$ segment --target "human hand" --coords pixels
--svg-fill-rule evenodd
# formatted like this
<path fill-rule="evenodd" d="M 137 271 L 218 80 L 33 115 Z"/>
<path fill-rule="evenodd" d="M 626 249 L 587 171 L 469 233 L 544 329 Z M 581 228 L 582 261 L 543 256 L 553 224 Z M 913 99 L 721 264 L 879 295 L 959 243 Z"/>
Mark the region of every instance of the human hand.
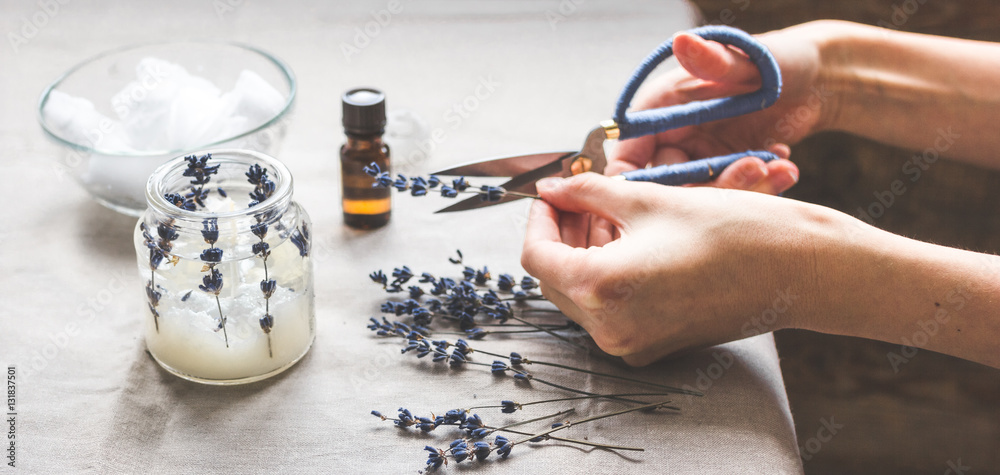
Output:
<path fill-rule="evenodd" d="M 650 165 L 655 166 L 755 149 L 765 148 L 786 160 L 791 153 L 786 143 L 794 143 L 821 127 L 829 98 L 819 81 L 820 67 L 817 26 L 808 24 L 762 35 L 758 38 L 768 46 L 781 68 L 783 84 L 782 94 L 777 103 L 765 110 L 735 118 L 671 130 L 663 133 L 617 142 L 610 152 L 606 173 L 611 175 Z M 680 33 L 674 37 L 674 54 L 681 66 L 652 81 L 640 90 L 632 104 L 634 111 L 752 92 L 760 87 L 760 76 L 756 67 L 742 51 L 687 33 Z M 723 188 L 732 188 L 778 194 L 793 186 L 798 181 L 798 168 L 790 161 L 780 160 L 767 163 L 749 156 L 727 167 L 711 185 Z"/>
<path fill-rule="evenodd" d="M 815 205 L 745 191 L 661 186 L 656 184 L 620 181 L 588 172 L 568 179 L 545 179 L 536 184 L 542 199 L 533 203 L 522 255 L 522 266 L 541 281 L 543 294 L 568 316 L 586 329 L 602 349 L 634 365 L 645 365 L 668 354 L 742 338 L 749 318 L 772 306 L 777 293 L 790 288 L 798 298 L 784 309 L 771 330 L 793 326 L 796 318 L 809 312 L 811 287 L 817 284 L 812 248 L 837 239 L 822 239 L 823 233 L 841 223 L 846 216 Z M 613 224 L 621 237 L 600 247 L 587 247 L 576 232 L 574 216 L 594 214 Z"/>

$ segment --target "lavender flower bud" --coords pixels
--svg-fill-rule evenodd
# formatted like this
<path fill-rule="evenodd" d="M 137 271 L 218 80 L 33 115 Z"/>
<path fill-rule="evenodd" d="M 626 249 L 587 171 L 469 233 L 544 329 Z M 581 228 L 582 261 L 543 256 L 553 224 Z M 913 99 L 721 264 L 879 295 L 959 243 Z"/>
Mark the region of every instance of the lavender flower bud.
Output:
<path fill-rule="evenodd" d="M 276 280 L 270 279 L 271 280 L 261 281 L 260 286 L 261 290 L 264 295 L 265 299 L 270 299 L 277 287 Z"/>
<path fill-rule="evenodd" d="M 272 329 L 274 324 L 274 320 L 273 316 L 269 314 L 265 314 L 259 321 L 261 328 L 266 334 L 270 333 L 271 329 Z"/>
<path fill-rule="evenodd" d="M 364 173 L 374 178 L 381 174 L 381 170 L 379 166 L 376 162 L 372 162 L 368 165 L 363 168 Z"/>
<path fill-rule="evenodd" d="M 213 263 L 217 263 L 222 261 L 223 249 L 213 247 L 208 249 L 203 250 L 200 256 L 200 259 L 206 262 Z"/>

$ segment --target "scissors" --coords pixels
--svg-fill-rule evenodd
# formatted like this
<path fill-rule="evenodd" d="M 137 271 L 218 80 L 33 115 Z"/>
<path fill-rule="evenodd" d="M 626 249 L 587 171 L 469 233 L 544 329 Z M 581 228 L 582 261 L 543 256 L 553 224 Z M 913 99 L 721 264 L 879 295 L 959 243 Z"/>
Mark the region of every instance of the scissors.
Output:
<path fill-rule="evenodd" d="M 537 195 L 535 183 L 544 177 L 567 177 L 590 171 L 603 174 L 606 163 L 604 144 L 605 139 L 628 139 L 737 116 L 765 109 L 777 101 L 781 87 L 780 71 L 776 61 L 767 48 L 744 31 L 724 26 L 703 26 L 688 31 L 705 39 L 734 46 L 744 51 L 760 71 L 762 85 L 757 91 L 736 96 L 698 101 L 655 109 L 627 112 L 628 107 L 639 87 L 656 66 L 673 55 L 672 39 L 665 42 L 644 59 L 632 74 L 618 98 L 613 119 L 604 121 L 589 132 L 581 150 L 530 154 L 475 162 L 439 171 L 433 175 L 512 177 L 500 187 L 507 192 L 498 201 L 486 201 L 474 196 L 438 211 L 447 212 L 475 209 Z M 732 154 L 624 172 L 617 178 L 632 181 L 647 181 L 667 185 L 679 185 L 709 181 L 734 161 L 747 156 L 755 156 L 767 162 L 779 158 L 768 151 L 747 151 Z"/>

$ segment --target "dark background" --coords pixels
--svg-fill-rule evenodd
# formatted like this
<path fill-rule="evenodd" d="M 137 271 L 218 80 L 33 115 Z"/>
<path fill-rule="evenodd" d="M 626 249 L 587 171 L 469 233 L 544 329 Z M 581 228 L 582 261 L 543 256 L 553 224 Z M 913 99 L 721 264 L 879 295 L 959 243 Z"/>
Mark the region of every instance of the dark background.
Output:
<path fill-rule="evenodd" d="M 823 419 L 845 426 L 814 453 L 804 463 L 807 474 L 846 473 L 1000 473 L 1000 371 L 923 349 L 895 372 L 886 355 L 900 352 L 899 345 L 795 330 L 778 331 L 776 340 L 801 448 L 818 433 Z M 900 169 L 916 153 L 841 133 L 822 133 L 793 146 L 792 158 L 801 169 L 800 183 L 785 196 L 834 208 L 855 216 L 876 199 L 873 193 L 888 189 L 894 180 L 905 179 L 907 189 L 874 225 L 907 237 L 991 254 L 1000 250 L 1000 173 L 944 160 L 936 161 L 917 183 L 910 183 Z M 911 0 L 883 0 L 860 2 L 808 0 L 694 0 L 707 23 L 727 23 L 756 34 L 816 19 L 840 19 L 875 25 L 900 22 L 899 30 L 1000 42 L 1000 3 L 991 1 Z"/>

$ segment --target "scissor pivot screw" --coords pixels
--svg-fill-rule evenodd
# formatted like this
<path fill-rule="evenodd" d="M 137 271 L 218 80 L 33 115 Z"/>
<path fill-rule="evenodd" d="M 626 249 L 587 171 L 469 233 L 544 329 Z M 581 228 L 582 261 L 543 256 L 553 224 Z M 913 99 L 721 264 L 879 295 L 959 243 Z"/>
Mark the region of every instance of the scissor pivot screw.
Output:
<path fill-rule="evenodd" d="M 592 160 L 585 156 L 580 155 L 574 160 L 570 166 L 570 170 L 573 175 L 578 175 L 586 172 L 591 171 L 593 163 Z"/>
<path fill-rule="evenodd" d="M 608 120 L 600 121 L 600 126 L 605 130 L 606 138 L 609 139 L 617 139 L 620 135 L 620 131 L 617 124 L 614 120 Z"/>

